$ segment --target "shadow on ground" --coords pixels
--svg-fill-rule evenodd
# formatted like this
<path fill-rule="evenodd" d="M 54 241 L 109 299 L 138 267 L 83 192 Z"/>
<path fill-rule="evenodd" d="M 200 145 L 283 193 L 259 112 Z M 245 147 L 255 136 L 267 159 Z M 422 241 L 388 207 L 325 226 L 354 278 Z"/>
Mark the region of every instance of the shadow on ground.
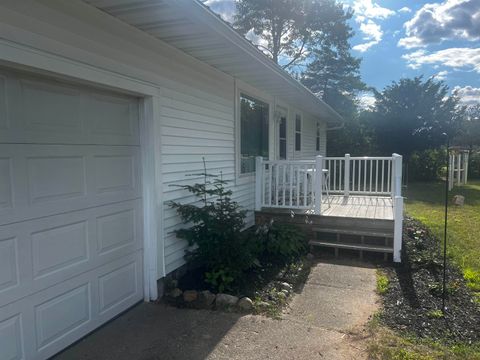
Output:
<path fill-rule="evenodd" d="M 299 359 L 366 359 L 362 328 L 377 309 L 377 298 L 375 294 L 376 279 L 375 268 L 371 266 L 355 266 L 350 262 L 346 264 L 321 261 L 314 266 L 302 291 L 295 295 L 280 320 L 260 316 L 214 311 L 172 308 L 163 304 L 140 304 L 57 356 L 56 360 L 76 359 L 81 360 L 182 360 L 227 359 L 232 360 Z"/>

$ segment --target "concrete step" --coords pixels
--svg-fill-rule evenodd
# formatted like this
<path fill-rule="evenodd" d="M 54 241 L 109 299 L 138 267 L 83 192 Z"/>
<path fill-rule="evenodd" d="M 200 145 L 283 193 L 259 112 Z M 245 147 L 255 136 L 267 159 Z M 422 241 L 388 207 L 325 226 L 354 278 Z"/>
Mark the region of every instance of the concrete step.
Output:
<path fill-rule="evenodd" d="M 361 244 L 342 243 L 326 242 L 327 241 L 310 240 L 308 245 L 315 246 L 330 247 L 338 249 L 344 249 L 357 250 L 374 252 L 389 253 L 393 253 L 393 248 L 391 247 L 377 245 Z"/>
<path fill-rule="evenodd" d="M 389 238 L 394 238 L 393 230 L 389 231 L 374 229 L 367 229 L 345 228 L 337 228 L 319 227 L 315 227 L 311 229 L 313 232 L 322 233 L 330 233 L 347 235 L 366 236 L 376 237 Z"/>

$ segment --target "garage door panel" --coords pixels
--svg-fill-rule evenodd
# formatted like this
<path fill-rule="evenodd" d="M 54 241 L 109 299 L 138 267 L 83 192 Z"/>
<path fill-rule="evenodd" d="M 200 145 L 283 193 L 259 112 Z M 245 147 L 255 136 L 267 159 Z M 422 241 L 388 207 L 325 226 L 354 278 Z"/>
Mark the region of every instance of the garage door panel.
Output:
<path fill-rule="evenodd" d="M 132 97 L 96 89 L 33 76 L 2 72 L 0 76 L 0 129 L 6 130 L 0 133 L 0 143 L 86 144 L 119 145 L 139 145 L 138 111 L 138 100 Z"/>
<path fill-rule="evenodd" d="M 84 127 L 83 123 L 84 119 L 81 115 L 80 109 L 81 103 L 81 92 L 76 88 L 62 84 L 58 84 L 31 80 L 19 79 L 20 92 L 19 96 L 15 98 L 15 103 L 12 110 L 12 114 L 27 130 L 32 135 L 36 134 L 40 137 L 72 139 L 82 133 Z"/>
<path fill-rule="evenodd" d="M 134 200 L 33 220 L 0 227 L 0 302 L 0 306 L 10 303 L 16 299 L 28 296 L 45 288 L 66 280 L 88 270 L 96 268 L 104 264 L 126 256 L 143 248 L 143 236 L 141 223 L 142 211 L 142 200 Z"/>
<path fill-rule="evenodd" d="M 91 320 L 91 306 L 90 301 L 91 297 L 90 283 L 85 283 L 73 289 L 69 290 L 63 294 L 57 295 L 43 303 L 35 306 L 34 310 L 38 349 L 41 350 L 63 335 L 80 327 Z"/>
<path fill-rule="evenodd" d="M 2 238 L 0 235 L 0 293 L 5 291 L 18 285 L 19 284 L 18 255 L 18 242 L 15 236 L 8 237 Z"/>
<path fill-rule="evenodd" d="M 123 144 L 124 142 L 134 145 L 139 145 L 138 140 L 132 143 L 132 140 L 137 139 L 139 131 L 138 126 L 138 102 L 134 99 L 121 96 L 102 93 L 89 93 L 87 100 L 88 105 L 89 131 L 89 138 L 95 141 L 100 141 L 104 142 L 108 138 L 112 141 L 117 141 L 121 139 Z"/>
<path fill-rule="evenodd" d="M 117 146 L 113 147 L 95 146 L 24 145 L 0 145 L 0 169 L 5 170 L 0 176 L 0 225 L 46 216 L 133 199 L 141 198 L 140 163 L 140 149 L 136 147 Z"/>
<path fill-rule="evenodd" d="M 17 360 L 24 359 L 23 338 L 21 328 L 21 314 L 15 314 L 15 315 L 0 322 L 0 349 L 2 349 L 2 359 L 9 360 Z"/>
<path fill-rule="evenodd" d="M 12 192 L 13 188 L 12 179 L 12 162 L 11 158 L 7 157 L 0 157 L 0 209 L 12 208 L 13 204 L 12 202 L 13 198 L 13 194 Z"/>

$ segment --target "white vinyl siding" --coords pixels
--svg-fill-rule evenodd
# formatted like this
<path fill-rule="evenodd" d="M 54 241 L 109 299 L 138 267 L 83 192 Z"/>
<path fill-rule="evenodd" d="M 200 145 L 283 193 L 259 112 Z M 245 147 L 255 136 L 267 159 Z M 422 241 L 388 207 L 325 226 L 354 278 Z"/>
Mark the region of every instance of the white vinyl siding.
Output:
<path fill-rule="evenodd" d="M 157 201 L 163 217 L 163 228 L 158 234 L 158 278 L 182 266 L 186 242 L 175 238 L 174 230 L 184 226 L 180 219 L 166 203 L 171 200 L 186 202 L 195 201 L 190 194 L 169 185 L 191 183 L 198 179 L 188 178 L 184 175 L 203 169 L 202 156 L 205 156 L 209 172 L 218 174 L 221 170 L 224 178 L 232 181 L 229 185 L 233 191 L 233 198 L 248 210 L 247 225 L 253 225 L 254 191 L 254 178 L 250 176 L 239 178 L 236 166 L 236 160 L 235 79 L 193 58 L 110 16 L 81 2 L 65 2 L 59 11 L 47 2 L 32 2 L 27 8 L 18 2 L 9 2 L 1 5 L 0 19 L 5 25 L 4 38 L 36 49 L 41 48 L 50 54 L 78 61 L 94 69 L 99 69 L 99 76 L 106 71 L 139 81 L 139 86 L 144 82 L 159 89 L 154 101 L 159 101 L 161 127 L 157 135 L 161 140 L 161 153 L 156 160 L 160 174 L 163 196 Z M 318 119 L 282 99 L 278 99 L 288 111 L 287 128 L 287 158 L 312 158 L 315 154 L 315 124 Z M 302 112 L 302 152 L 294 153 L 294 115 Z M 269 102 L 271 114 L 277 99 L 265 99 L 260 95 L 260 100 Z M 322 140 L 322 155 L 326 141 Z"/>

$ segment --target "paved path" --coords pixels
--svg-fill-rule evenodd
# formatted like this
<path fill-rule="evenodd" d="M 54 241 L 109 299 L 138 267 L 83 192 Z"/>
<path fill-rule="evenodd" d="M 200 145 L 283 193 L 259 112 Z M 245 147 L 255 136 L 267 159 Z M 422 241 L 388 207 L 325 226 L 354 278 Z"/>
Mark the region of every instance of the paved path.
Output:
<path fill-rule="evenodd" d="M 101 360 L 188 360 L 219 359 L 240 360 L 289 359 L 365 359 L 365 342 L 362 336 L 362 327 L 377 308 L 375 292 L 375 269 L 371 268 L 319 263 L 313 269 L 301 293 L 296 295 L 280 321 L 261 316 L 247 315 L 201 310 L 178 309 L 164 305 L 148 304 L 139 305 L 59 355 L 56 359 Z"/>

